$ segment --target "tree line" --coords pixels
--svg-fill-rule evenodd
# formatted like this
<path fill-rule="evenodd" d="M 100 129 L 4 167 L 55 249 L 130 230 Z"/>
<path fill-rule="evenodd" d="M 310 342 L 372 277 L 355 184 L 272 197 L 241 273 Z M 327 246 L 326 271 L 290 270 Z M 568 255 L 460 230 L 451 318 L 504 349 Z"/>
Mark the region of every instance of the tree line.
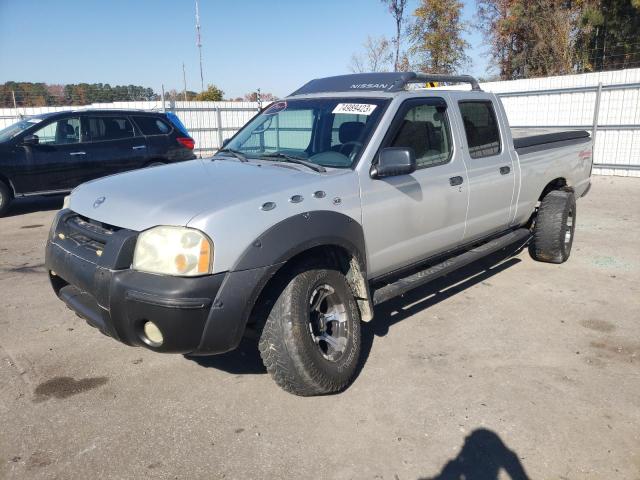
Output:
<path fill-rule="evenodd" d="M 640 66 L 640 0 L 476 0 L 477 10 L 472 25 L 462 19 L 463 4 L 458 0 L 418 0 L 416 8 L 410 11 L 407 0 L 382 0 L 394 20 L 395 34 L 390 40 L 384 36 L 369 36 L 363 46 L 363 50 L 352 57 L 350 67 L 353 72 L 376 71 L 403 71 L 416 70 L 428 73 L 462 73 L 472 63 L 467 53 L 470 46 L 464 35 L 474 29 L 481 33 L 491 59 L 491 68 L 496 79 L 508 80 L 522 78 L 619 69 Z"/>
<path fill-rule="evenodd" d="M 162 96 L 151 88 L 135 85 L 119 85 L 113 86 L 101 83 L 55 84 L 9 81 L 0 85 L 0 108 L 12 108 L 14 104 L 20 107 L 55 106 L 72 106 L 87 105 L 95 103 L 104 103 L 134 101 L 160 101 Z M 165 100 L 172 101 L 222 101 L 224 97 L 224 91 L 214 85 L 209 85 L 207 89 L 202 92 L 170 90 L 165 93 Z M 239 101 L 257 101 L 258 96 L 257 92 L 250 92 L 242 97 L 238 97 L 230 100 Z M 260 101 L 267 101 L 276 100 L 275 96 L 269 93 L 260 93 Z"/>
<path fill-rule="evenodd" d="M 113 86 L 109 84 L 97 83 L 90 84 L 86 83 L 72 84 L 53 84 L 10 81 L 0 85 L 0 106 L 7 107 L 13 107 L 14 96 L 17 105 L 26 107 L 31 106 L 55 106 L 84 105 L 94 103 L 108 103 L 118 101 L 141 101 L 156 100 L 160 97 L 150 88 L 136 85 L 119 85 Z"/>

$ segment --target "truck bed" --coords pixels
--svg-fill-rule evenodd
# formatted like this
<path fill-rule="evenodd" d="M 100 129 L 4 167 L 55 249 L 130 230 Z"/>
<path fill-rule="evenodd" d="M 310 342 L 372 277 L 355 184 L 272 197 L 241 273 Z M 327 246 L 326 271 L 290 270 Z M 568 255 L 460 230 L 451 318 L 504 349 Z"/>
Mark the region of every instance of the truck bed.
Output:
<path fill-rule="evenodd" d="M 545 129 L 517 128 L 511 128 L 511 131 L 515 149 L 522 151 L 531 151 L 535 149 L 537 151 L 554 148 L 558 148 L 560 142 L 568 142 L 564 144 L 581 139 L 588 138 L 591 134 L 585 130 L 559 130 L 551 128 Z"/>

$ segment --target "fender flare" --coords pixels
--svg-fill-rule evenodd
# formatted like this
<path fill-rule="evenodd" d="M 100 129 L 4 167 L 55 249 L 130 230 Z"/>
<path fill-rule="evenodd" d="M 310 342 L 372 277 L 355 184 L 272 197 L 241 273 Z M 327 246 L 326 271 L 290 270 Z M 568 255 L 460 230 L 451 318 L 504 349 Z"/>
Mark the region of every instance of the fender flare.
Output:
<path fill-rule="evenodd" d="M 312 211 L 295 215 L 279 222 L 271 227 L 252 242 L 239 258 L 232 270 L 245 270 L 283 263 L 304 251 L 317 246 L 333 245 L 343 247 L 357 259 L 363 274 L 366 279 L 366 255 L 364 233 L 361 225 L 355 220 L 344 214 L 332 211 Z"/>

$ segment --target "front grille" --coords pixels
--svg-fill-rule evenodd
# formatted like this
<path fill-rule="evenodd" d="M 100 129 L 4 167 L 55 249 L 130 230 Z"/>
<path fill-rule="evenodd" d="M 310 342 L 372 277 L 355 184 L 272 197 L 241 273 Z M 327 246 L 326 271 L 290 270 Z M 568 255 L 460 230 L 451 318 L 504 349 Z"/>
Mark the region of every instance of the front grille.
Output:
<path fill-rule="evenodd" d="M 52 241 L 73 255 L 103 268 L 116 270 L 130 268 L 137 238 L 138 232 L 93 220 L 67 209 L 60 212 L 54 224 L 55 228 L 52 234 Z"/>
<path fill-rule="evenodd" d="M 90 249 L 94 251 L 101 251 L 113 236 L 120 228 L 111 226 L 106 224 L 77 215 L 72 215 L 66 219 L 64 223 L 67 237 L 75 242 L 79 245 Z"/>

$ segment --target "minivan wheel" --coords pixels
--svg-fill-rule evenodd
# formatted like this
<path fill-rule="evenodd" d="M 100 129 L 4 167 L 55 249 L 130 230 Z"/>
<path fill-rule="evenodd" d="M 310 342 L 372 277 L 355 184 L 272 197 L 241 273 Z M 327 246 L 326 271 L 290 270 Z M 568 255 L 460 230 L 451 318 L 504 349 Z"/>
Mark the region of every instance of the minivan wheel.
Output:
<path fill-rule="evenodd" d="M 354 377 L 359 359 L 361 343 L 360 318 L 359 311 L 351 289 L 342 273 L 334 270 L 315 268 L 294 272 L 269 313 L 259 341 L 259 348 L 265 367 L 277 384 L 285 390 L 296 395 L 307 396 L 335 393 L 347 387 Z"/>
<path fill-rule="evenodd" d="M 0 180 L 0 216 L 3 216 L 8 210 L 10 204 L 12 200 L 12 196 L 11 191 L 7 185 Z"/>
<path fill-rule="evenodd" d="M 543 199 L 538 210 L 532 239 L 529 249 L 530 255 L 537 261 L 559 264 L 565 262 L 570 256 L 574 236 L 576 221 L 576 200 L 572 191 L 558 190 L 549 192 Z"/>

